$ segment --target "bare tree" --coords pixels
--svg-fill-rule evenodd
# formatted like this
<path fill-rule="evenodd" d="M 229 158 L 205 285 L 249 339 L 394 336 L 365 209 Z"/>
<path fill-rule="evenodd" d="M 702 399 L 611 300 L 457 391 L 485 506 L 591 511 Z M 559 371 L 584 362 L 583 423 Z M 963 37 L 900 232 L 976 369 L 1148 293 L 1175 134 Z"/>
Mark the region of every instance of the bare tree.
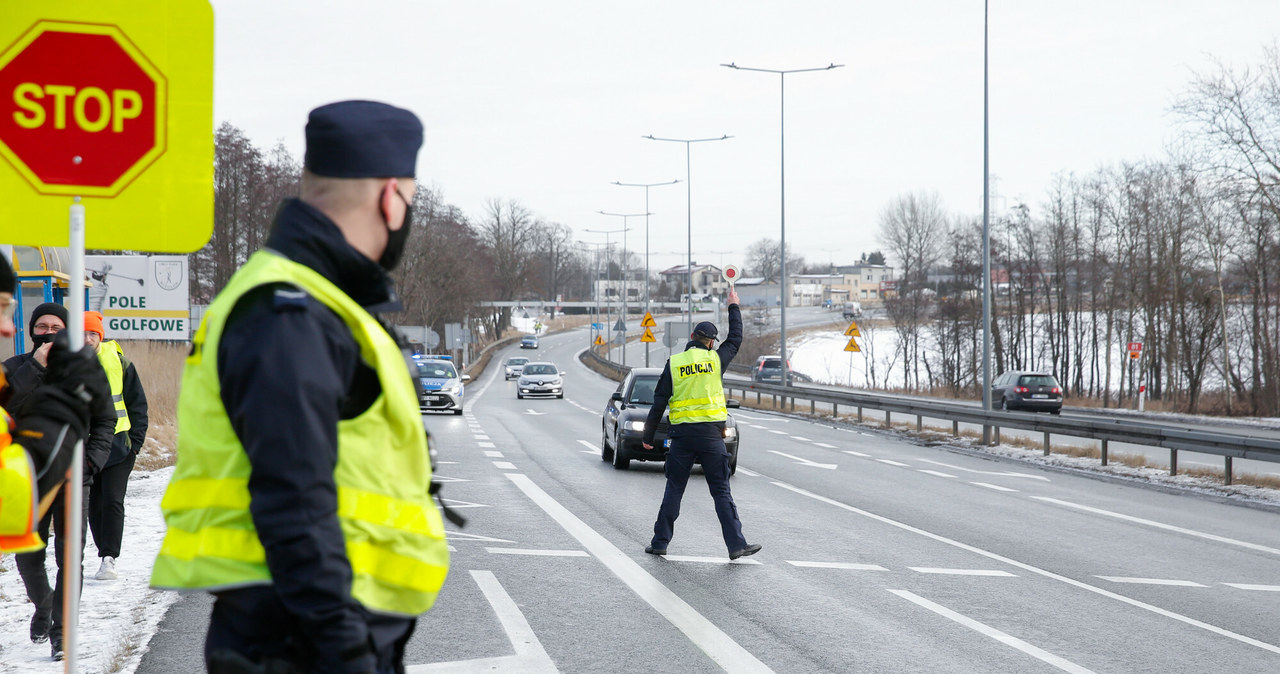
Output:
<path fill-rule="evenodd" d="M 492 262 L 492 289 L 497 300 L 506 301 L 518 300 L 527 287 L 533 267 L 533 255 L 538 239 L 540 228 L 532 213 L 519 202 L 493 199 L 488 202 L 485 214 L 479 224 L 479 237 L 487 248 Z M 492 313 L 489 319 L 493 334 L 500 335 L 510 326 L 510 307 L 504 307 Z"/>

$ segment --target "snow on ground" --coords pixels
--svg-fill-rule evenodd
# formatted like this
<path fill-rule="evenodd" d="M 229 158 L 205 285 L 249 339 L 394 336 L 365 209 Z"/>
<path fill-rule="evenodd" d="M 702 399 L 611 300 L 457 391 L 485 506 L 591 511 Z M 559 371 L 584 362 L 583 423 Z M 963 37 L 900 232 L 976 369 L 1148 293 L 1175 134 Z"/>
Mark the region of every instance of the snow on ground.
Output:
<path fill-rule="evenodd" d="M 100 562 L 90 534 L 85 548 L 85 577 L 80 609 L 80 636 L 76 672 L 132 672 L 138 665 L 148 642 L 168 608 L 177 598 L 176 593 L 151 590 L 148 586 L 152 566 L 163 537 L 164 525 L 159 505 L 163 491 L 173 471 L 171 467 L 151 472 L 136 471 L 132 474 L 126 499 L 126 518 L 121 557 L 116 563 L 120 578 L 113 581 L 97 581 L 93 577 Z M 0 673 L 62 672 L 64 664 L 51 661 L 49 643 L 33 644 L 29 639 L 29 622 L 35 608 L 27 601 L 25 590 L 12 556 L 4 556 L 0 561 Z M 46 559 L 51 583 L 56 572 L 51 545 Z"/>

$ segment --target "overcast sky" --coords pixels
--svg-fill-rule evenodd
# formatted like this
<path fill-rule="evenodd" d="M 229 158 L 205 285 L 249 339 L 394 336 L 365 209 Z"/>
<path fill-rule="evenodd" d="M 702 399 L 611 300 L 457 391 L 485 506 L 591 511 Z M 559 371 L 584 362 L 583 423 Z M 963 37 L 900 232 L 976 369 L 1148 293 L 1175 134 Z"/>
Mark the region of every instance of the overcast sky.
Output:
<path fill-rule="evenodd" d="M 595 212 L 644 213 L 644 189 L 613 186 L 611 182 L 649 183 L 686 178 L 685 144 L 642 140 L 643 135 L 691 139 L 732 135 L 731 140 L 692 144 L 693 260 L 740 265 L 751 242 L 780 236 L 779 75 L 729 70 L 721 62 L 774 70 L 845 65 L 837 70 L 786 75 L 786 228 L 788 247 L 812 262 L 849 262 L 878 247 L 879 216 L 892 197 L 912 191 L 937 191 L 949 213 L 981 215 L 983 3 L 977 0 L 725 2 L 489 1 L 213 0 L 216 25 L 215 121 L 233 123 L 264 148 L 281 141 L 300 159 L 306 113 L 320 103 L 368 97 L 413 109 L 428 128 L 417 175 L 476 220 L 490 199 L 517 200 L 541 218 L 571 226 L 580 240 L 604 241 L 585 229 L 621 229 L 622 220 Z M 1241 67 L 1257 63 L 1280 31 L 1280 2 L 1269 0 L 1078 0 L 1066 2 L 996 0 L 991 3 L 991 167 L 1001 205 L 1024 201 L 1037 214 L 1055 172 L 1085 172 L 1124 160 L 1160 159 L 1177 126 L 1168 109 L 1196 72 L 1211 71 L 1214 58 Z M 654 269 L 683 262 L 686 245 L 686 183 L 650 189 L 650 248 Z M 629 219 L 628 249 L 644 253 L 644 218 Z"/>

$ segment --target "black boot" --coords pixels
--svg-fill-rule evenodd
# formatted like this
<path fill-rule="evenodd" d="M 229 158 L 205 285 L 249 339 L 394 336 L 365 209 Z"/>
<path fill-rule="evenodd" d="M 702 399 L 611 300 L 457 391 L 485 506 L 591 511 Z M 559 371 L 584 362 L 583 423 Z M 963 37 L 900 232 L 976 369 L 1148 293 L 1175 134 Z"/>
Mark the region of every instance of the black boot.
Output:
<path fill-rule="evenodd" d="M 62 661 L 64 657 L 61 635 L 53 635 L 49 638 L 51 646 L 51 656 L 54 661 Z"/>
<path fill-rule="evenodd" d="M 48 640 L 51 621 L 51 611 L 48 607 L 44 608 L 37 607 L 37 608 L 30 622 L 30 638 L 33 643 L 41 643 Z"/>

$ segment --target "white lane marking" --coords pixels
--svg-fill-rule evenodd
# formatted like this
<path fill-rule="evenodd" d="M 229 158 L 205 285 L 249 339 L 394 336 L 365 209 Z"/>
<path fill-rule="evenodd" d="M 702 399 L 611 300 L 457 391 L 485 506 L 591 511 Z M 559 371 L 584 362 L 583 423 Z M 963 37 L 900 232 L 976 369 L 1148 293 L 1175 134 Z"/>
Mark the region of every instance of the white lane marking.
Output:
<path fill-rule="evenodd" d="M 506 656 L 408 666 L 405 674 L 461 674 L 473 672 L 528 672 L 532 674 L 555 674 L 559 672 L 514 601 L 505 591 L 492 572 L 485 570 L 471 570 L 471 574 L 494 610 L 515 652 L 514 656 Z"/>
<path fill-rule="evenodd" d="M 807 466 L 833 470 L 837 468 L 837 464 L 827 464 L 815 462 L 810 460 L 788 454 L 775 450 L 768 450 L 768 451 L 793 460 Z"/>
<path fill-rule="evenodd" d="M 481 507 L 490 507 L 486 504 L 474 503 L 465 501 L 447 498 L 441 499 L 451 508 L 455 509 Z"/>
<path fill-rule="evenodd" d="M 579 443 L 585 446 L 589 449 L 594 453 L 600 451 L 600 448 L 593 444 L 587 441 L 583 440 L 578 440 Z"/>
<path fill-rule="evenodd" d="M 493 465 L 497 468 L 505 470 L 513 470 L 517 467 L 513 463 L 504 461 L 493 461 Z"/>
<path fill-rule="evenodd" d="M 470 479 L 446 476 L 439 473 L 433 473 L 432 479 L 436 482 L 441 483 L 464 482 L 470 482 Z"/>
<path fill-rule="evenodd" d="M 940 477 L 949 478 L 954 478 L 957 476 L 938 471 L 923 469 L 916 469 L 920 472 Z"/>
<path fill-rule="evenodd" d="M 923 567 L 907 567 L 911 570 L 925 574 L 953 575 L 974 576 L 1003 577 L 1015 577 L 1017 576 L 1006 571 L 1000 570 L 968 569 L 945 568 Z"/>
<path fill-rule="evenodd" d="M 506 473 L 507 477 L 529 498 L 576 539 L 595 557 L 642 599 L 661 614 L 722 668 L 730 672 L 773 672 L 768 667 L 624 553 L 536 485 L 526 475 Z"/>
<path fill-rule="evenodd" d="M 562 550 L 540 549 L 529 549 L 486 547 L 485 551 L 494 554 L 541 556 L 574 557 L 589 557 L 588 553 L 581 550 Z"/>
<path fill-rule="evenodd" d="M 1241 584 L 1239 583 L 1223 583 L 1223 584 L 1234 588 L 1246 590 L 1280 592 L 1280 585 Z"/>
<path fill-rule="evenodd" d="M 772 481 L 774 485 L 827 504 L 912 533 L 986 557 L 990 559 L 1112 599 L 1267 651 L 1280 654 L 1280 647 L 1149 604 L 1016 560 L 870 512 L 780 481 Z"/>
<path fill-rule="evenodd" d="M 830 449 L 836 449 L 836 446 L 825 443 L 817 442 L 819 443 L 815 443 L 816 446 L 825 448 Z"/>
<path fill-rule="evenodd" d="M 795 561 L 787 560 L 787 563 L 797 567 L 814 568 L 844 569 L 851 570 L 882 571 L 888 571 L 885 567 L 873 564 L 867 564 L 840 562 Z"/>
<path fill-rule="evenodd" d="M 481 542 L 508 543 L 513 544 L 516 542 L 510 540 L 484 536 L 477 534 L 470 534 L 457 531 L 446 531 L 447 539 L 451 542 L 462 542 L 466 541 Z"/>
<path fill-rule="evenodd" d="M 1207 587 L 1207 586 L 1196 582 L 1184 580 L 1148 578 L 1130 577 L 1121 577 L 1096 575 L 1095 577 L 1112 582 L 1119 583 L 1156 585 L 1192 587 Z"/>
<path fill-rule="evenodd" d="M 1105 510 L 1048 497 L 1032 496 L 1031 498 L 1080 510 L 1146 525 L 1161 529 L 1175 532 L 1268 553 L 1280 555 L 1280 549 L 1278 549 L 1176 526 Z"/>
<path fill-rule="evenodd" d="M 807 442 L 811 442 L 813 441 L 808 438 L 802 437 L 800 436 L 792 435 L 791 438 L 798 441 Z"/>
<path fill-rule="evenodd" d="M 754 417 L 738 413 L 734 413 L 734 417 L 748 419 L 755 421 L 772 421 L 780 423 L 788 423 L 789 420 L 770 417 Z"/>
<path fill-rule="evenodd" d="M 876 461 L 890 465 L 901 467 L 910 467 L 909 464 L 887 459 L 876 459 Z"/>
<path fill-rule="evenodd" d="M 1090 670 L 1006 633 L 979 622 L 945 607 L 905 590 L 888 590 L 892 593 L 915 604 L 968 628 L 1002 643 L 1064 671 L 1076 674 L 1095 674 Z"/>
<path fill-rule="evenodd" d="M 726 557 L 698 556 L 676 555 L 664 555 L 662 559 L 673 562 L 689 562 L 698 563 L 721 564 L 756 565 L 762 565 L 760 561 L 744 557 L 735 560 L 731 560 Z"/>
<path fill-rule="evenodd" d="M 769 430 L 770 433 L 782 435 L 786 435 L 787 433 L 786 431 L 776 430 Z"/>
<path fill-rule="evenodd" d="M 477 446 L 481 448 L 492 448 L 496 447 L 495 443 L 489 442 L 477 442 Z"/>
<path fill-rule="evenodd" d="M 871 455 L 851 450 L 843 450 L 844 453 L 854 456 L 864 458 L 871 458 Z"/>
<path fill-rule="evenodd" d="M 745 424 L 746 426 L 757 429 L 766 429 L 767 427 L 765 426 L 753 424 Z"/>
<path fill-rule="evenodd" d="M 987 483 L 979 482 L 971 482 L 971 484 L 1003 492 L 1017 492 L 1018 490 L 997 485 Z"/>
<path fill-rule="evenodd" d="M 958 471 L 986 475 L 1003 476 L 1036 479 L 1049 482 L 1049 478 L 1042 476 L 1022 473 L 1003 471 L 989 471 L 972 469 L 964 467 L 928 459 L 918 459 L 922 462 L 928 463 Z"/>
<path fill-rule="evenodd" d="M 750 470 L 740 465 L 736 468 L 736 473 L 741 474 L 748 476 L 755 477 L 759 477 L 760 474 Z"/>
<path fill-rule="evenodd" d="M 531 408 L 526 408 L 526 414 L 531 415 L 544 415 L 547 413 L 535 411 Z"/>
<path fill-rule="evenodd" d="M 501 451 L 493 450 L 487 450 L 483 452 L 486 457 L 493 458 L 503 458 L 503 454 Z"/>
<path fill-rule="evenodd" d="M 488 440 L 492 439 L 487 435 L 481 434 L 477 434 L 473 436 L 474 441 L 475 440 Z"/>

